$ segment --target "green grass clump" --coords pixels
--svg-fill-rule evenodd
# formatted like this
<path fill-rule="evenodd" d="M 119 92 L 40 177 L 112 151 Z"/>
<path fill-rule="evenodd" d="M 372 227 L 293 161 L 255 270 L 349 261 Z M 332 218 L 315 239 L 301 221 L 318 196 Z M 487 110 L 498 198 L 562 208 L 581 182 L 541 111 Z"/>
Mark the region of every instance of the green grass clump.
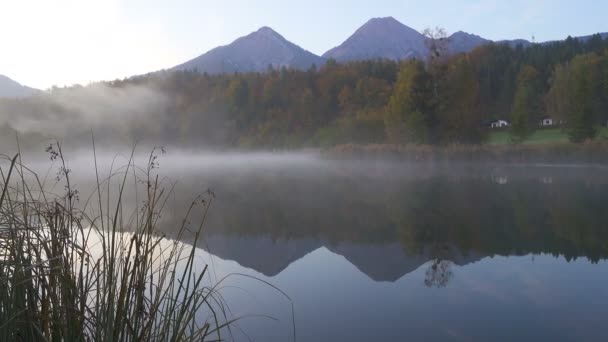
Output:
<path fill-rule="evenodd" d="M 146 167 L 139 168 L 132 164 L 132 157 L 127 165 L 102 181 L 97 173 L 96 192 L 78 210 L 79 195 L 70 182 L 70 171 L 67 167 L 59 144 L 54 144 L 47 150 L 60 167 L 56 180 L 65 186 L 63 194 L 52 194 L 44 189 L 49 187 L 32 171 L 26 168 L 17 157 L 0 156 L 0 191 L 0 341 L 189 341 L 221 340 L 223 331 L 231 322 L 215 286 L 207 286 L 203 280 L 208 267 L 197 272 L 195 268 L 195 248 L 177 241 L 184 233 L 194 234 L 194 246 L 200 237 L 205 215 L 192 229 L 188 221 L 193 211 L 207 212 L 212 199 L 211 193 L 193 201 L 176 233 L 175 240 L 166 240 L 158 232 L 159 217 L 170 193 L 163 190 L 153 170 L 157 161 L 153 152 Z M 135 210 L 128 212 L 123 193 L 131 180 L 146 195 L 139 199 Z M 113 178 L 118 179 L 116 191 L 110 184 Z"/>

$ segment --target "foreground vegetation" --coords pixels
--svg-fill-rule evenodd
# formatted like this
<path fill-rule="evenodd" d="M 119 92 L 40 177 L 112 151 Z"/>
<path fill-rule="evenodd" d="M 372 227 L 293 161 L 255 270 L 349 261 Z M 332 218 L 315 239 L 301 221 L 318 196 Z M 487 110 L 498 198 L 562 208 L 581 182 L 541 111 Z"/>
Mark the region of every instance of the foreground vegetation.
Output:
<path fill-rule="evenodd" d="M 497 43 L 480 47 L 467 54 L 446 55 L 441 38 L 429 40 L 433 58 L 423 61 L 392 61 L 386 60 L 358 61 L 342 64 L 332 61 L 306 71 L 282 69 L 258 73 L 211 75 L 190 71 L 179 72 L 167 71 L 84 87 L 57 88 L 33 98 L 16 100 L 0 99 L 0 116 L 9 119 L 0 124 L 0 136 L 14 136 L 10 132 L 18 130 L 27 142 L 52 136 L 65 136 L 66 132 L 49 132 L 58 127 L 69 127 L 69 134 L 86 136 L 92 122 L 98 135 L 113 141 L 147 138 L 153 142 L 187 146 L 261 148 L 329 147 L 341 144 L 424 144 L 437 145 L 486 143 L 490 131 L 487 126 L 492 120 L 505 119 L 513 124 L 507 134 L 510 142 L 524 142 L 534 138 L 541 118 L 546 115 L 565 123 L 565 133 L 569 141 L 580 142 L 597 137 L 597 127 L 605 125 L 608 119 L 608 41 L 597 35 L 585 41 L 570 38 L 564 41 L 523 47 Z"/>
<path fill-rule="evenodd" d="M 130 162 L 124 167 L 113 171 L 109 178 L 101 179 L 98 173 L 96 192 L 86 199 L 81 198 L 70 182 L 70 170 L 66 165 L 59 145 L 52 145 L 48 151 L 59 166 L 56 182 L 65 186 L 63 194 L 55 194 L 47 191 L 49 185 L 21 163 L 19 157 L 1 157 L 0 200 L 0 341 L 179 341 L 222 340 L 222 331 L 230 322 L 216 287 L 211 287 L 203 281 L 208 268 L 195 269 L 195 249 L 176 241 L 187 232 L 195 243 L 199 239 L 204 219 L 197 225 L 188 224 L 192 211 L 207 211 L 212 197 L 201 197 L 192 202 L 180 227 L 175 227 L 177 240 L 170 241 L 157 234 L 160 215 L 171 191 L 165 191 L 154 172 L 156 157 L 152 153 L 146 168 L 138 168 Z M 130 212 L 123 196 L 126 186 L 139 185 L 144 195 Z M 77 203 L 85 204 L 78 210 Z"/>

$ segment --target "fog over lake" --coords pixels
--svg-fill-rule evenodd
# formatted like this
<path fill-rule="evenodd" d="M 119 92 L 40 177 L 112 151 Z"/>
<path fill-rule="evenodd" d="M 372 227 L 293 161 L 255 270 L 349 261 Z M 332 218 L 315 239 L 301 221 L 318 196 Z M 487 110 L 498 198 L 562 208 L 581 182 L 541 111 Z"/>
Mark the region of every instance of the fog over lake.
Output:
<path fill-rule="evenodd" d="M 244 273 L 274 284 L 290 296 L 293 302 L 297 341 L 442 340 L 501 340 L 605 341 L 604 317 L 608 316 L 608 269 L 606 261 L 608 254 L 608 171 L 605 167 L 479 164 L 418 164 L 382 161 L 338 161 L 326 159 L 317 153 L 198 153 L 168 149 L 164 155 L 160 149 L 152 174 L 159 174 L 165 188 L 172 192 L 162 214 L 162 230 L 171 239 L 191 200 L 209 189 L 215 194 L 205 223 L 205 239 L 198 244 L 200 265 L 210 264 L 209 283 L 213 283 L 230 273 Z M 222 293 L 234 317 L 243 317 L 232 332 L 234 340 L 288 341 L 293 339 L 291 303 L 277 291 L 258 281 L 236 276 L 225 282 Z M 95 184 L 93 154 L 76 152 L 67 156 L 73 182 L 80 190 L 80 203 L 85 203 Z M 128 150 L 121 156 L 100 151 L 97 160 L 102 180 L 114 168 L 127 164 Z M 136 164 L 145 166 L 149 155 L 140 147 L 134 157 Z M 51 164 L 39 160 L 32 167 L 43 173 Z M 128 185 L 125 204 L 137 199 Z M 122 177 L 114 177 L 111 186 L 118 187 Z M 49 171 L 48 184 L 52 185 L 54 171 Z M 195 213 L 193 223 L 203 214 Z"/>

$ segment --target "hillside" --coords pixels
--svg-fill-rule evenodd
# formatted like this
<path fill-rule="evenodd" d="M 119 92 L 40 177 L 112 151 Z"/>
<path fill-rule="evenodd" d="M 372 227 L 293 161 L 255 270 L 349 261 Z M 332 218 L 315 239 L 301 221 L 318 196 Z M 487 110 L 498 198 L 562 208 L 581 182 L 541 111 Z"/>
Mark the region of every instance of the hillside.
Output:
<path fill-rule="evenodd" d="M 0 75 L 0 97 L 26 97 L 31 95 L 37 92 L 37 90 L 26 86 L 24 86 L 13 80 L 4 75 Z"/>
<path fill-rule="evenodd" d="M 269 65 L 276 69 L 284 67 L 302 70 L 306 70 L 314 64 L 319 65 L 323 63 L 323 59 L 290 42 L 271 28 L 263 27 L 257 31 L 236 40 L 229 45 L 218 47 L 196 58 L 174 67 L 175 70 L 195 70 L 211 74 L 241 72 L 261 72 L 266 71 Z"/>
<path fill-rule="evenodd" d="M 381 58 L 385 59 L 398 60 L 412 58 L 424 58 L 427 54 L 427 49 L 425 45 L 425 37 L 417 31 L 401 23 L 392 17 L 375 18 L 368 21 L 351 36 L 340 45 L 326 52 L 323 57 L 328 59 L 332 58 L 338 61 L 364 60 Z"/>

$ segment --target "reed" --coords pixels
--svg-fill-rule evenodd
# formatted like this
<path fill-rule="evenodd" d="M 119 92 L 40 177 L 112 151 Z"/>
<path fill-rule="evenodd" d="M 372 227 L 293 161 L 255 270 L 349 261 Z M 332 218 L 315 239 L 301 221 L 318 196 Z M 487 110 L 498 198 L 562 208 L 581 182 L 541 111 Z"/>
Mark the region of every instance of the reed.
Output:
<path fill-rule="evenodd" d="M 233 322 L 216 286 L 208 285 L 205 279 L 208 268 L 195 268 L 195 248 L 179 242 L 183 234 L 194 234 L 194 247 L 200 238 L 206 213 L 213 200 L 213 194 L 209 192 L 191 202 L 180 227 L 174 227 L 174 240 L 166 240 L 158 230 L 161 214 L 171 192 L 165 189 L 155 174 L 157 149 L 151 153 L 146 166 L 140 168 L 133 164 L 133 151 L 127 164 L 102 180 L 95 157 L 96 189 L 90 197 L 83 199 L 71 183 L 71 170 L 67 167 L 60 143 L 55 143 L 47 150 L 60 169 L 55 180 L 65 186 L 59 195 L 48 191 L 48 183 L 23 164 L 18 156 L 0 156 L 0 190 L 0 341 L 193 341 L 222 340 Z M 125 188 L 132 185 L 138 187 L 144 198 L 137 198 L 134 210 L 125 205 Z M 190 223 L 193 212 L 202 213 L 202 218 L 195 224 Z"/>

